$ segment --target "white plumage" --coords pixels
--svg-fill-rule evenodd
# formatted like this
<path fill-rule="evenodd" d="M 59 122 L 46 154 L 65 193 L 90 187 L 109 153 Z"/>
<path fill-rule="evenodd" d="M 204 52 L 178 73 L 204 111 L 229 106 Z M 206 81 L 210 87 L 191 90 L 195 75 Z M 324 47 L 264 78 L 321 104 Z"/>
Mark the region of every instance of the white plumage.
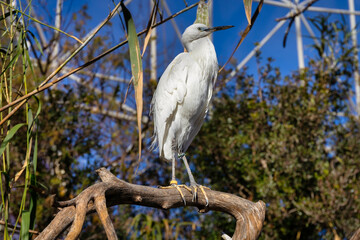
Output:
<path fill-rule="evenodd" d="M 215 49 L 208 35 L 217 30 L 226 29 L 230 27 L 223 27 L 209 28 L 203 24 L 193 24 L 186 29 L 182 36 L 182 42 L 187 51 L 180 54 L 169 64 L 161 77 L 151 103 L 151 111 L 153 115 L 154 123 L 154 144 L 158 144 L 160 157 L 168 160 L 172 160 L 172 183 L 176 183 L 175 176 L 175 158 L 176 154 L 184 154 L 199 131 L 204 121 L 212 95 L 213 88 L 217 77 L 218 65 Z M 193 177 L 189 168 L 185 156 L 183 158 L 190 180 L 191 186 L 196 187 L 197 185 Z"/>
<path fill-rule="evenodd" d="M 182 41 L 188 52 L 181 53 L 170 63 L 160 79 L 152 100 L 152 108 L 155 130 L 155 137 L 154 141 L 158 142 L 160 156 L 170 161 L 174 157 L 174 153 L 185 153 L 190 144 L 202 126 L 212 94 L 213 86 L 217 76 L 218 66 L 216 54 L 214 47 L 210 39 L 206 37 L 209 33 L 197 29 L 208 28 L 202 24 L 194 24 L 187 28 L 182 37 Z"/>

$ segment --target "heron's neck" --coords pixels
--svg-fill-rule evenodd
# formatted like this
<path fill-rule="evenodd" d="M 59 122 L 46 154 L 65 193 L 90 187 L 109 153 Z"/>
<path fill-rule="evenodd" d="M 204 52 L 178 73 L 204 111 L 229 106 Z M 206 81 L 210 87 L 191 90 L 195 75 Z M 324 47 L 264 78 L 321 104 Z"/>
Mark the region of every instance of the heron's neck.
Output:
<path fill-rule="evenodd" d="M 185 47 L 189 53 L 191 53 L 195 54 L 200 57 L 202 56 L 206 58 L 212 57 L 216 59 L 216 53 L 213 45 L 211 41 L 208 37 L 206 37 L 198 39 L 186 44 Z"/>

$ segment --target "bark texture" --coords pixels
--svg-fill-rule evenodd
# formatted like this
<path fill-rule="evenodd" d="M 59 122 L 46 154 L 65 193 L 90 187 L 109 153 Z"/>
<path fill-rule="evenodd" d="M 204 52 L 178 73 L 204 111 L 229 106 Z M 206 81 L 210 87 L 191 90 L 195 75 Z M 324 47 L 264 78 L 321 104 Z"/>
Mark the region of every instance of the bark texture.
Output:
<path fill-rule="evenodd" d="M 49 225 L 40 233 L 36 240 L 51 240 L 56 238 L 70 226 L 66 239 L 73 240 L 77 239 L 81 231 L 86 215 L 90 213 L 97 212 L 106 232 L 108 239 L 113 240 L 117 239 L 113 225 L 108 214 L 107 207 L 122 204 L 132 204 L 163 209 L 169 209 L 173 208 L 184 207 L 184 204 L 180 195 L 176 189 L 164 189 L 132 184 L 126 182 L 117 178 L 107 170 L 103 168 L 96 170 L 102 181 L 91 186 L 86 189 L 75 198 L 71 200 L 57 203 L 60 210 Z M 198 193 L 198 198 L 196 202 L 192 201 L 192 193 L 184 188 L 183 193 L 186 200 L 187 206 L 193 206 L 198 208 L 200 213 L 210 211 L 220 211 L 232 215 L 236 221 L 236 228 L 232 238 L 233 240 L 242 239 L 250 240 L 257 239 L 260 234 L 263 224 L 265 216 L 265 204 L 261 200 L 255 203 L 231 194 L 205 189 L 207 195 L 209 200 L 209 206 L 205 207 L 206 202 L 202 193 Z"/>

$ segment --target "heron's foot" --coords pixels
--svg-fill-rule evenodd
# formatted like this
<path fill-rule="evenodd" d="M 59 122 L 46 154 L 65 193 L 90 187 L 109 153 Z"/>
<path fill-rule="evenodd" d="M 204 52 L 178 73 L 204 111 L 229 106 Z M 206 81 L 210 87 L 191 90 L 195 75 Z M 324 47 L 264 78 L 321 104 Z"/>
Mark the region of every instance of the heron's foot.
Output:
<path fill-rule="evenodd" d="M 177 181 L 176 180 L 172 180 L 171 182 L 170 180 L 170 186 L 159 186 L 159 188 L 163 189 L 176 188 L 177 190 L 180 194 L 185 206 L 186 206 L 186 202 L 183 192 L 182 194 L 181 188 L 184 188 L 189 191 L 192 192 L 192 189 L 187 186 L 182 184 L 178 185 Z"/>
<path fill-rule="evenodd" d="M 205 186 L 200 185 L 196 183 L 191 183 L 191 185 L 193 197 L 192 201 L 195 202 L 197 200 L 198 196 L 198 189 L 200 189 L 200 190 L 204 196 L 206 203 L 205 207 L 208 207 L 209 205 L 209 200 L 206 193 L 204 189 L 209 189 L 210 191 L 210 188 Z"/>

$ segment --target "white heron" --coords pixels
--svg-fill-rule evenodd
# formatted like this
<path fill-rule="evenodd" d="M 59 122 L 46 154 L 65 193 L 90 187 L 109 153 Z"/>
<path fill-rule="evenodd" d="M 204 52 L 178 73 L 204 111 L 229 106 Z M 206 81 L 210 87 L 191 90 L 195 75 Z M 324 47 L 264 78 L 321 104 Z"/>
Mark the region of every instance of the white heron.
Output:
<path fill-rule="evenodd" d="M 219 30 L 227 29 L 233 26 L 223 26 L 210 28 L 203 24 L 197 23 L 188 27 L 182 35 L 182 42 L 187 51 L 179 54 L 168 66 L 161 77 L 151 103 L 151 110 L 154 121 L 154 146 L 157 142 L 160 157 L 172 162 L 172 179 L 170 183 L 170 187 L 176 187 L 180 194 L 186 206 L 186 201 L 179 187 L 184 187 L 192 192 L 193 189 L 193 201 L 196 201 L 197 187 L 201 190 L 208 206 L 208 199 L 202 186 L 197 184 L 192 174 L 186 158 L 185 153 L 192 141 L 199 131 L 204 121 L 212 95 L 214 85 L 217 78 L 218 68 L 218 63 L 216 53 L 213 44 L 208 36 L 213 32 Z M 191 189 L 184 185 L 178 185 L 175 176 L 175 165 L 176 157 L 183 159 L 189 177 Z"/>

